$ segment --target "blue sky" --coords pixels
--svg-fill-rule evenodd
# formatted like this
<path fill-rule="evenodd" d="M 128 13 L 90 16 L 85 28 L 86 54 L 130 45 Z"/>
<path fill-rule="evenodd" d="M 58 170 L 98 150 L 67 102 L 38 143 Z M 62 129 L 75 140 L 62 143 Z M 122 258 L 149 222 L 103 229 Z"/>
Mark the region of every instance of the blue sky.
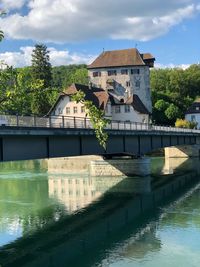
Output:
<path fill-rule="evenodd" d="M 5 33 L 5 39 L 0 45 L 0 59 L 6 61 L 9 65 L 20 66 L 30 65 L 32 48 L 37 43 L 45 43 L 50 51 L 50 56 L 52 65 L 90 63 L 103 49 L 110 50 L 137 47 L 140 52 L 150 52 L 156 57 L 156 66 L 161 67 L 170 67 L 179 66 L 183 68 L 200 61 L 200 0 L 170 0 L 166 1 L 156 0 L 101 0 L 101 1 L 89 0 L 1 0 L 1 9 L 6 10 L 8 14 L 0 19 L 0 27 Z"/>

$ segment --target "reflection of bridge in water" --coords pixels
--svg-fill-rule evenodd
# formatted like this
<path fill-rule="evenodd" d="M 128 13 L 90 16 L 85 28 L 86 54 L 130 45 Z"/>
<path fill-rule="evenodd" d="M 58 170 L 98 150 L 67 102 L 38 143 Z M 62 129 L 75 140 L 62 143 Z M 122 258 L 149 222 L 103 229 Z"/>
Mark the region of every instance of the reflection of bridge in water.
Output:
<path fill-rule="evenodd" d="M 120 177 L 116 178 L 93 178 L 87 177 L 61 174 L 57 175 L 49 174 L 48 186 L 50 196 L 58 200 L 68 212 L 68 214 L 52 225 L 38 231 L 29 237 L 23 237 L 12 244 L 1 248 L 0 253 L 2 265 L 6 267 L 14 266 L 45 267 L 67 266 L 74 266 L 73 262 L 78 256 L 85 255 L 92 249 L 99 249 L 103 244 L 109 246 L 120 239 L 120 232 L 133 231 L 133 225 L 137 226 L 139 218 L 155 211 L 155 207 L 159 206 L 166 201 L 170 201 L 172 196 L 176 198 L 176 192 L 182 193 L 181 187 L 187 189 L 191 183 L 196 181 L 196 171 L 190 172 L 185 170 L 185 174 L 180 176 L 178 175 L 169 176 L 165 175 L 165 180 L 162 176 L 156 177 L 124 178 Z M 159 250 L 161 244 L 159 240 L 146 247 L 142 253 L 134 249 L 135 243 L 133 241 L 129 245 L 127 253 L 135 253 L 135 257 L 140 257 L 148 252 L 149 248 Z M 148 231 L 140 234 L 141 237 L 148 238 Z"/>

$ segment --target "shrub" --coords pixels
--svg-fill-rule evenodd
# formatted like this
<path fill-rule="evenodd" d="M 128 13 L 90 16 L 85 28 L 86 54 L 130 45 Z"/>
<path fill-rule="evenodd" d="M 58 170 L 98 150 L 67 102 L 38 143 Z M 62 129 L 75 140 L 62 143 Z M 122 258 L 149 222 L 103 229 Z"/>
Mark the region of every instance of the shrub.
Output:
<path fill-rule="evenodd" d="M 184 119 L 177 119 L 175 125 L 175 127 L 180 128 L 186 128 L 193 129 L 197 128 L 197 122 L 189 121 L 188 121 Z"/>

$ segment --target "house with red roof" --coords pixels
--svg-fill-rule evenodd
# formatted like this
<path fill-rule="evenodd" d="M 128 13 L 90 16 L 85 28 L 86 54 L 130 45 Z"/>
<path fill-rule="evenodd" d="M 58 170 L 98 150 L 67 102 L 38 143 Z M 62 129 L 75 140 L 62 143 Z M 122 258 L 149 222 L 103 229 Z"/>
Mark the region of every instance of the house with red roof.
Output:
<path fill-rule="evenodd" d="M 88 115 L 82 103 L 76 103 L 72 100 L 71 96 L 80 90 L 80 91 L 84 92 L 86 100 L 89 100 L 93 102 L 95 106 L 101 109 L 105 112 L 105 116 L 111 120 L 132 122 L 148 123 L 152 108 L 150 85 L 150 68 L 154 66 L 154 62 L 155 58 L 149 53 L 142 54 L 135 48 L 130 49 L 107 51 L 102 52 L 88 67 L 89 85 L 73 84 L 62 93 L 59 96 L 55 104 L 48 114 L 84 118 Z"/>

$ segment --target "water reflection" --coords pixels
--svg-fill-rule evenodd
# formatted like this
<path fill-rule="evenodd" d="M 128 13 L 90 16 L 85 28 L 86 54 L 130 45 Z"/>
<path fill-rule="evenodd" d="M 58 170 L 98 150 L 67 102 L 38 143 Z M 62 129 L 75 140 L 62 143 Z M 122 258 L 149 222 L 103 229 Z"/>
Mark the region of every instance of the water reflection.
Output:
<path fill-rule="evenodd" d="M 164 167 L 163 165 L 162 173 L 165 174 L 173 174 L 178 172 L 191 171 L 195 170 L 198 174 L 200 173 L 200 169 L 199 160 L 198 158 L 165 158 Z"/>
<path fill-rule="evenodd" d="M 151 209 L 159 204 L 159 198 L 168 198 L 181 184 L 181 180 L 177 181 L 176 186 L 170 184 L 172 180 L 176 183 L 176 176 L 159 176 L 158 170 L 162 172 L 168 166 L 176 173 L 180 171 L 180 173 L 194 172 L 194 163 L 178 161 L 162 165 L 163 159 L 152 159 L 152 169 L 156 171 L 157 177 L 133 177 L 129 178 L 119 177 L 90 177 L 86 174 L 72 174 L 71 170 L 66 173 L 62 162 L 62 172 L 55 173 L 55 163 L 50 162 L 54 172 L 48 168 L 47 162 L 37 163 L 31 162 L 29 167 L 19 166 L 15 163 L 4 165 L 0 173 L 0 247 L 22 236 L 22 239 L 0 249 L 0 259 L 4 257 L 7 261 L 11 261 L 10 257 L 6 252 L 13 248 L 13 259 L 22 253 L 26 255 L 27 266 L 63 266 L 73 258 L 87 253 L 92 248 L 96 246 L 98 250 L 102 243 L 107 247 L 112 247 L 134 233 L 133 237 L 128 240 L 120 254 L 123 258 L 143 258 L 150 251 L 155 253 L 161 249 L 162 245 L 161 239 L 157 235 L 157 223 L 146 226 L 137 233 L 136 218 L 142 214 L 146 214 Z M 194 210 L 197 203 L 196 198 L 182 217 L 177 213 L 177 217 L 184 222 L 190 219 L 189 209 Z M 37 252 L 39 247 L 43 256 L 43 262 L 38 254 L 34 263 L 29 263 L 29 254 Z M 167 218 L 173 218 L 176 214 L 172 213 Z M 76 266 L 84 266 L 79 261 Z M 138 223 L 145 222 L 143 217 Z M 97 260 L 98 251 L 94 255 Z M 27 237 L 31 232 L 33 237 Z M 104 241 L 109 239 L 109 245 Z M 184 175 L 183 182 L 187 180 Z M 197 215 L 200 210 L 196 208 Z M 159 181 L 155 187 L 155 181 Z M 26 245 L 24 248 L 23 241 Z"/>
<path fill-rule="evenodd" d="M 116 177 L 79 177 L 80 176 L 72 177 L 73 176 L 68 177 L 63 175 L 62 177 L 56 176 L 49 176 L 48 181 L 49 193 L 49 197 L 58 200 L 61 204 L 65 206 L 67 213 L 72 213 L 76 211 L 84 208 L 93 202 L 98 200 L 102 196 L 106 193 L 112 194 L 113 193 L 121 194 L 146 193 L 151 191 L 151 177 L 131 177 L 133 178 Z"/>

